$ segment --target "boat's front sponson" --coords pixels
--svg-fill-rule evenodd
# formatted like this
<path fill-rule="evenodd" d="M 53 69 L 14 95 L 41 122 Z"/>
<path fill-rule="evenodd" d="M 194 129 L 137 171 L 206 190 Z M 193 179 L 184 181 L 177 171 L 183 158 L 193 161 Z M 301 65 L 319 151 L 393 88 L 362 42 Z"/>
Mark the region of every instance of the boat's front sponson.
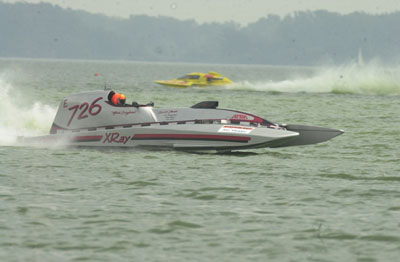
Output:
<path fill-rule="evenodd" d="M 287 124 L 288 125 L 283 125 L 287 130 L 299 133 L 299 136 L 292 140 L 270 147 L 286 147 L 291 146 L 306 145 L 320 143 L 331 139 L 345 132 L 339 129 L 328 128 L 312 126 L 301 125 Z"/>

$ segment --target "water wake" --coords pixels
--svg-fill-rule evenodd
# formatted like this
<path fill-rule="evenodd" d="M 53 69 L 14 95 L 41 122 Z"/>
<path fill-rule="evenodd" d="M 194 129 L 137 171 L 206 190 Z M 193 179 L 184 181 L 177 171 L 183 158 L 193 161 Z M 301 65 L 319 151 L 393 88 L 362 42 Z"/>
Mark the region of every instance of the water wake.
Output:
<path fill-rule="evenodd" d="M 0 75 L 0 145 L 12 145 L 16 143 L 18 136 L 31 136 L 47 134 L 56 112 L 54 108 L 36 101 L 32 104 L 27 105 L 21 104 L 18 100 L 22 93 L 4 80 L 4 77 Z"/>
<path fill-rule="evenodd" d="M 242 90 L 250 90 L 270 92 L 283 92 L 294 93 L 298 92 L 313 93 L 357 94 L 378 95 L 400 95 L 400 68 L 388 68 L 381 66 L 377 63 L 371 63 L 364 65 L 355 64 L 357 63 L 336 67 L 316 68 L 311 75 L 306 77 L 297 75 L 281 81 L 266 81 L 258 82 L 240 81 L 227 88 Z"/>

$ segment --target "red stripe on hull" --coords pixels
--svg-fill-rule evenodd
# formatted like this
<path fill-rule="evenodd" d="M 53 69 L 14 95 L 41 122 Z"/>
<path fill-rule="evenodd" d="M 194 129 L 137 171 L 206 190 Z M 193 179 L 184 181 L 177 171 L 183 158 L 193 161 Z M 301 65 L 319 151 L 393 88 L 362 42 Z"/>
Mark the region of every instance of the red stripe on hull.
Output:
<path fill-rule="evenodd" d="M 72 138 L 72 141 L 75 142 L 96 142 L 101 140 L 103 136 L 101 135 L 97 136 L 76 136 Z"/>
<path fill-rule="evenodd" d="M 157 140 L 207 140 L 220 141 L 241 142 L 247 142 L 251 140 L 251 138 L 249 137 L 232 136 L 222 135 L 205 135 L 197 134 L 199 135 L 187 134 L 135 134 L 132 139 L 135 140 L 149 140 L 153 139 Z"/>

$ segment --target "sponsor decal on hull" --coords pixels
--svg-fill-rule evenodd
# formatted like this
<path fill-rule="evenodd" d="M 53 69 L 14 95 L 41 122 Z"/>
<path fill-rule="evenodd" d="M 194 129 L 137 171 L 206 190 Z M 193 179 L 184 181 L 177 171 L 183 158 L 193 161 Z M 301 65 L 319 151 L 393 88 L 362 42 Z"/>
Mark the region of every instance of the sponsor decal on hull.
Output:
<path fill-rule="evenodd" d="M 247 120 L 251 120 L 255 119 L 253 117 L 242 114 L 236 114 L 232 116 L 232 119 L 237 120 L 245 120 L 243 121 Z"/>
<path fill-rule="evenodd" d="M 130 140 L 132 136 L 123 136 L 118 133 L 120 132 L 114 132 L 110 133 L 106 133 L 105 136 L 105 137 L 102 143 L 104 144 L 106 143 L 110 143 L 125 144 Z"/>
<path fill-rule="evenodd" d="M 218 132 L 231 133 L 248 134 L 256 128 L 252 127 L 238 126 L 228 125 L 223 125 L 218 131 Z"/>
<path fill-rule="evenodd" d="M 133 110 L 129 111 L 112 111 L 112 113 L 115 117 L 115 115 L 120 115 L 127 116 L 131 114 L 135 114 L 136 112 L 137 111 L 132 111 Z"/>
<path fill-rule="evenodd" d="M 172 121 L 176 119 L 178 112 L 177 110 L 159 110 L 158 113 L 160 115 L 167 121 Z"/>

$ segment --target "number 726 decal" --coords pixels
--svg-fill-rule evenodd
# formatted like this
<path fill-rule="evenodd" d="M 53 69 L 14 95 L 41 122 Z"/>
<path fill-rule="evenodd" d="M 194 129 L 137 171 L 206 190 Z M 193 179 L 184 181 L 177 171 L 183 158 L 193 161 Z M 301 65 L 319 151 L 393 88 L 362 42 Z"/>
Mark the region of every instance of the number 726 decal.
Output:
<path fill-rule="evenodd" d="M 90 107 L 88 102 L 84 102 L 80 104 L 72 106 L 68 108 L 69 111 L 73 111 L 71 116 L 67 124 L 69 127 L 76 114 L 79 110 L 79 113 L 76 118 L 79 120 L 89 117 L 89 115 L 94 116 L 100 113 L 102 109 L 102 108 L 99 104 L 95 104 L 102 99 L 102 97 L 97 98 L 91 102 Z"/>

